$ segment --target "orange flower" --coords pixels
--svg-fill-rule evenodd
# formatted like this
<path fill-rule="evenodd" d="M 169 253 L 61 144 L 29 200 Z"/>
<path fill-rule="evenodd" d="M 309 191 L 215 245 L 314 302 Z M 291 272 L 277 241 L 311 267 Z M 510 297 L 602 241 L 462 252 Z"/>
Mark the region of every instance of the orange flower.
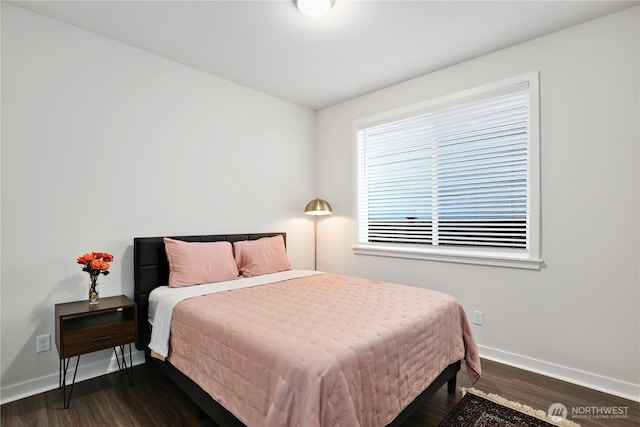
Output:
<path fill-rule="evenodd" d="M 94 256 L 93 253 L 86 253 L 77 259 L 77 263 L 80 264 L 86 264 L 91 262 L 94 260 Z"/>
<path fill-rule="evenodd" d="M 95 270 L 108 270 L 110 266 L 109 264 L 100 259 L 94 259 L 91 263 L 91 268 Z"/>
<path fill-rule="evenodd" d="M 105 252 L 91 252 L 83 255 L 77 259 L 77 263 L 84 265 L 81 271 L 87 272 L 93 278 L 101 274 L 105 275 L 109 275 L 110 262 L 114 260 L 114 256 Z"/>

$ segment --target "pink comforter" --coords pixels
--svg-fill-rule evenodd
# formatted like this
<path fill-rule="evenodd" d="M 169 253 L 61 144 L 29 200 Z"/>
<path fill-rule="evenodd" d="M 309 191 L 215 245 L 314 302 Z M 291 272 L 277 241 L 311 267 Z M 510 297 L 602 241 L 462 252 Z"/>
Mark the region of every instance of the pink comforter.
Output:
<path fill-rule="evenodd" d="M 379 427 L 388 424 L 450 364 L 464 357 L 472 383 L 480 377 L 480 362 L 464 311 L 455 298 L 445 294 L 420 288 L 385 283 L 352 277 L 323 274 L 261 286 L 213 294 L 183 301 L 174 308 L 168 360 L 248 426 L 298 426 L 303 427 L 372 426 Z"/>

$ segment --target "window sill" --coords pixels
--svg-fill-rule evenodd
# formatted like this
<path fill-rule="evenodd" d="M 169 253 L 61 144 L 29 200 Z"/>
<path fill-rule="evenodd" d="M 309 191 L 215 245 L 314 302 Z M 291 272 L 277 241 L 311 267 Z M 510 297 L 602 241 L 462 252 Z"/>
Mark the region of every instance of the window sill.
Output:
<path fill-rule="evenodd" d="M 378 256 L 447 262 L 504 267 L 535 270 L 539 270 L 542 263 L 542 259 L 532 258 L 527 254 L 517 253 L 499 253 L 479 250 L 439 249 L 404 247 L 400 247 L 384 245 L 364 244 L 356 244 L 353 248 L 355 254 L 362 255 Z"/>

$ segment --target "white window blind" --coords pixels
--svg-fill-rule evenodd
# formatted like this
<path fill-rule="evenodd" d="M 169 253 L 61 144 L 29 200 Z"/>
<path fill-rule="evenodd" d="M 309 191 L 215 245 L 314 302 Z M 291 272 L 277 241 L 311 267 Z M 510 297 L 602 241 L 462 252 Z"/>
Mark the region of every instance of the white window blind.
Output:
<path fill-rule="evenodd" d="M 493 251 L 525 252 L 529 249 L 530 209 L 530 129 L 529 83 L 525 82 L 488 93 L 483 93 L 434 107 L 425 112 L 361 126 L 357 130 L 358 169 L 357 176 L 358 243 L 396 245 L 424 245 L 434 248 L 489 248 Z"/>

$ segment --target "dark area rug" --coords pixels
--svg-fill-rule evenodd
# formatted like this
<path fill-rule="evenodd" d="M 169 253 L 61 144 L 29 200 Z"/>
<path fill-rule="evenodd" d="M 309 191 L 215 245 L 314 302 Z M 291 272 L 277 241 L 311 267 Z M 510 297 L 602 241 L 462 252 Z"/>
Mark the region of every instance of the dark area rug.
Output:
<path fill-rule="evenodd" d="M 542 411 L 533 409 L 525 405 L 513 402 L 496 395 L 483 393 L 474 389 L 463 390 L 464 396 L 441 422 L 438 427 L 558 427 L 579 427 L 577 423 L 564 419 L 560 419 L 552 420 Z"/>

